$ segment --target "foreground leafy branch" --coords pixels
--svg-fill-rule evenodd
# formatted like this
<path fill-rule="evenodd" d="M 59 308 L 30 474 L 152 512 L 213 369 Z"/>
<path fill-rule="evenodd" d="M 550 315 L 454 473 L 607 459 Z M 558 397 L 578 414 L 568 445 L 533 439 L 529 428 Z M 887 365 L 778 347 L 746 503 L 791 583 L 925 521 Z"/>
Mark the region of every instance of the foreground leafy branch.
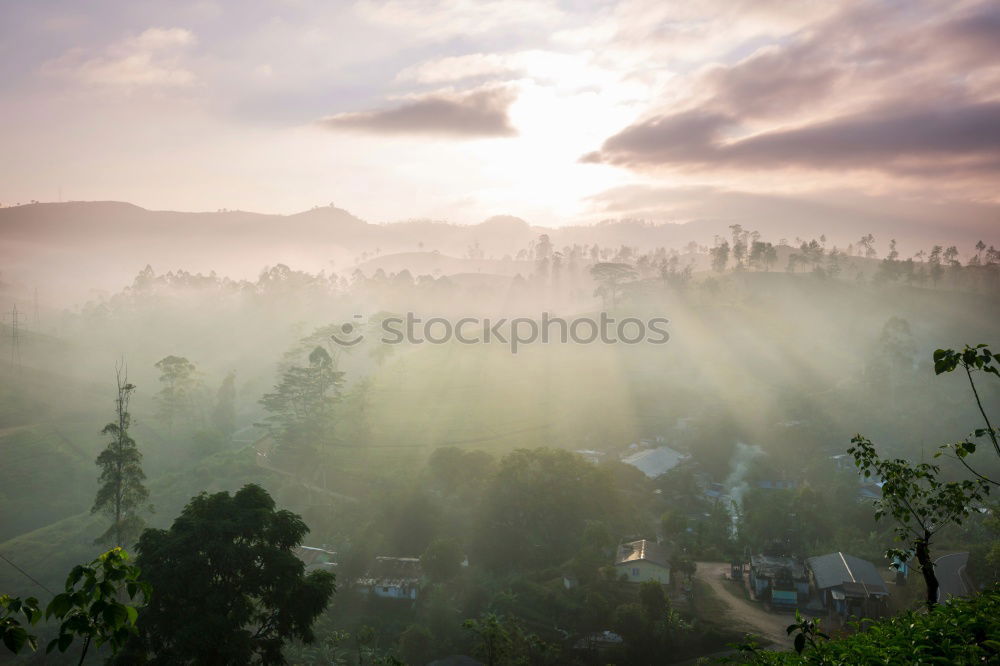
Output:
<path fill-rule="evenodd" d="M 754 645 L 747 644 L 740 647 L 742 663 L 765 665 L 808 664 L 818 666 L 852 666 L 856 664 L 993 664 L 1000 659 L 1000 589 L 993 589 L 971 599 L 958 598 L 937 607 L 930 613 L 910 611 L 897 616 L 866 624 L 864 631 L 845 638 L 828 640 L 816 633 L 801 641 L 802 650 L 781 652 L 763 650 Z M 802 629 L 797 623 L 789 629 Z"/>
<path fill-rule="evenodd" d="M 960 352 L 949 349 L 938 349 L 933 354 L 935 374 L 951 373 L 960 366 L 965 370 L 977 407 L 983 418 L 986 427 L 976 429 L 964 441 L 943 446 L 942 448 L 952 450 L 956 459 L 970 472 L 976 477 L 993 485 L 1000 486 L 999 482 L 982 474 L 970 465 L 967 458 L 976 452 L 977 448 L 976 440 L 988 435 L 995 454 L 1000 458 L 1000 444 L 997 431 L 994 427 L 984 407 L 973 377 L 974 372 L 979 371 L 1000 377 L 1000 371 L 998 357 L 990 351 L 986 345 L 980 344 L 974 347 L 966 346 Z"/>
<path fill-rule="evenodd" d="M 939 586 L 931 557 L 932 540 L 939 531 L 950 524 L 960 525 L 974 511 L 978 511 L 991 486 L 1000 484 L 972 468 L 965 459 L 977 450 L 972 436 L 960 443 L 941 447 L 953 450 L 957 458 L 975 478 L 949 482 L 941 481 L 939 465 L 927 463 L 913 464 L 905 460 L 881 458 L 870 440 L 858 433 L 852 440 L 853 447 L 848 449 L 861 473 L 867 478 L 872 476 L 882 481 L 882 496 L 875 504 L 875 518 L 879 519 L 887 515 L 896 520 L 895 537 L 909 546 L 904 549 L 889 549 L 885 555 L 902 562 L 915 555 L 927 589 L 927 604 L 930 609 L 937 603 Z M 938 349 L 933 354 L 935 373 L 939 375 L 962 367 L 966 372 L 978 407 L 987 428 L 975 430 L 974 437 L 988 434 L 998 455 L 997 434 L 984 408 L 973 378 L 973 371 L 981 371 L 1000 376 L 1000 371 L 994 363 L 996 356 L 983 344 L 972 347 L 967 346 L 961 351 Z"/>
<path fill-rule="evenodd" d="M 23 599 L 6 595 L 0 595 L 0 638 L 6 648 L 17 655 L 26 644 L 33 650 L 37 650 L 37 637 L 29 633 L 17 618 L 18 613 L 23 614 L 28 624 L 33 625 L 38 622 L 42 614 L 39 608 L 37 599 L 33 597 Z"/>
<path fill-rule="evenodd" d="M 116 654 L 136 632 L 137 608 L 118 601 L 125 596 L 132 600 L 139 596 L 144 604 L 148 602 L 151 590 L 148 584 L 140 580 L 139 568 L 128 564 L 128 554 L 120 548 L 114 548 L 87 565 L 75 566 L 68 576 L 64 593 L 55 596 L 46 608 L 45 616 L 61 620 L 58 636 L 47 645 L 46 653 L 57 649 L 64 653 L 78 636 L 84 640 L 79 663 L 83 663 L 91 643 L 98 647 L 107 643 Z"/>
<path fill-rule="evenodd" d="M 140 597 L 141 603 L 147 603 L 151 592 L 150 586 L 140 579 L 140 569 L 129 564 L 129 555 L 120 548 L 114 548 L 88 564 L 74 567 L 67 578 L 64 592 L 57 595 L 50 601 L 44 613 L 45 619 L 54 618 L 61 621 L 58 636 L 47 645 L 46 653 L 67 651 L 76 637 L 84 639 L 79 661 L 82 665 L 92 643 L 98 647 L 106 644 L 110 646 L 112 654 L 116 654 L 136 632 L 137 608 L 119 601 L 127 597 L 130 601 Z M 33 651 L 37 649 L 37 637 L 29 633 L 17 618 L 18 613 L 23 614 L 29 625 L 35 625 L 42 617 L 38 599 L 31 597 L 23 599 L 0 594 L 0 636 L 5 647 L 16 655 L 27 645 Z"/>
<path fill-rule="evenodd" d="M 875 516 L 877 520 L 887 515 L 896 521 L 895 533 L 897 540 L 908 544 L 908 549 L 887 549 L 886 556 L 904 561 L 915 555 L 927 588 L 927 605 L 932 608 L 937 601 L 939 585 L 932 562 L 931 549 L 934 536 L 949 524 L 959 525 L 978 507 L 989 492 L 989 484 L 981 479 L 968 479 L 952 482 L 941 482 L 939 466 L 928 463 L 912 464 L 902 459 L 884 459 L 879 456 L 870 440 L 859 434 L 852 439 L 853 446 L 848 451 L 854 458 L 856 466 L 866 478 L 873 476 L 883 481 L 882 496 L 875 504 Z"/>

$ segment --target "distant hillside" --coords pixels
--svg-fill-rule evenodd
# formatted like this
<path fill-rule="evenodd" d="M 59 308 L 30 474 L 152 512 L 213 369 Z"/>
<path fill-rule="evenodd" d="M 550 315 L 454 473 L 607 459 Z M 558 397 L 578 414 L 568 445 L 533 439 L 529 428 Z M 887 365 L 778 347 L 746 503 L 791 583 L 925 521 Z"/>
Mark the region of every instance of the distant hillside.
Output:
<path fill-rule="evenodd" d="M 575 244 L 598 244 L 604 247 L 632 246 L 644 250 L 660 247 L 680 248 L 692 242 L 708 246 L 716 235 L 728 236 L 730 224 L 740 223 L 773 242 L 826 236 L 830 244 L 844 247 L 866 233 L 873 233 L 882 251 L 890 238 L 898 238 L 904 256 L 933 244 L 955 244 L 967 254 L 983 230 L 982 210 L 968 225 L 934 217 L 934 210 L 910 220 L 898 212 L 874 213 L 818 204 L 789 210 L 779 202 L 753 200 L 722 207 L 702 206 L 712 216 L 696 218 L 684 224 L 653 224 L 632 220 L 551 229 L 535 227 L 516 217 L 498 216 L 474 225 L 459 225 L 425 219 L 374 225 L 336 207 L 323 207 L 292 215 L 269 215 L 240 211 L 197 213 L 146 210 L 128 203 L 112 202 L 41 203 L 0 209 L 0 293 L 5 301 L 18 301 L 24 310 L 38 288 L 43 307 L 76 304 L 123 287 L 148 263 L 159 273 L 175 270 L 222 274 L 237 278 L 255 276 L 263 267 L 283 263 L 302 270 L 348 273 L 358 264 L 389 254 L 437 252 L 450 257 L 480 257 L 474 265 L 441 257 L 431 262 L 431 272 L 511 274 L 511 262 L 502 268 L 495 260 L 514 259 L 543 233 L 548 233 L 556 249 Z M 390 271 L 391 262 L 377 260 L 368 265 Z"/>

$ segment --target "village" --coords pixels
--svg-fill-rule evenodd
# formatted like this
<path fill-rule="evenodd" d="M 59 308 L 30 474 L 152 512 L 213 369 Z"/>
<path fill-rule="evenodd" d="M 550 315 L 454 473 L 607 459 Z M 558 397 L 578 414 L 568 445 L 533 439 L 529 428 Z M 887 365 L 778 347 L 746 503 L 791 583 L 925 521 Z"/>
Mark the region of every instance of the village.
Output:
<path fill-rule="evenodd" d="M 849 631 L 853 621 L 889 616 L 915 596 L 907 587 L 911 569 L 908 562 L 866 559 L 844 551 L 802 553 L 780 540 L 750 544 L 728 561 L 710 560 L 691 550 L 691 535 L 700 531 L 699 522 L 710 520 L 710 514 L 693 511 L 686 518 L 680 535 L 665 526 L 655 534 L 622 536 L 601 571 L 625 587 L 659 583 L 672 607 L 693 612 L 710 596 L 732 622 L 765 643 L 782 649 L 792 645 L 785 629 L 799 612 L 803 617 L 819 618 L 828 631 Z M 698 495 L 696 506 L 710 505 L 723 511 L 731 540 L 738 535 L 739 500 L 751 487 L 762 493 L 792 491 L 800 487 L 802 480 L 782 477 L 734 478 L 719 482 L 698 471 L 690 455 L 665 445 L 666 437 L 660 436 L 627 444 L 614 452 L 584 449 L 573 452 L 596 466 L 614 457 L 661 486 L 652 491 L 661 502 L 669 492 L 670 474 L 687 473 Z M 342 583 L 369 597 L 414 605 L 430 584 L 420 556 L 392 553 L 374 555 L 362 574 Z M 942 554 L 937 563 L 942 584 L 940 600 L 971 595 L 973 587 L 964 572 L 968 552 Z M 318 569 L 338 572 L 338 554 L 326 547 L 302 546 L 296 551 L 308 571 Z M 576 647 L 597 652 L 620 645 L 626 640 L 609 627 L 581 637 Z M 880 483 L 859 478 L 853 500 L 866 508 L 880 496 Z M 561 577 L 562 587 L 572 591 L 580 582 L 568 569 Z M 849 472 L 843 455 L 830 456 L 830 469 Z M 469 556 L 462 555 L 461 568 L 470 568 Z"/>

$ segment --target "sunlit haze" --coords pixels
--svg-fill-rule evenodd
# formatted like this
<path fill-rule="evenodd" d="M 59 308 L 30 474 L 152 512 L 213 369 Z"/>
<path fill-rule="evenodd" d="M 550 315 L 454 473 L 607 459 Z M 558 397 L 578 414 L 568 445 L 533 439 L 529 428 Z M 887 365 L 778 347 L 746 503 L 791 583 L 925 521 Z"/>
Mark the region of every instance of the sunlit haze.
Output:
<path fill-rule="evenodd" d="M 735 663 L 757 666 L 1000 663 L 1000 48 L 998 0 L 181 0 L 166 2 L 8 1 L 0 14 L 0 664 L 395 666 L 650 666 Z"/>
<path fill-rule="evenodd" d="M 331 202 L 371 222 L 384 222 L 421 217 L 468 223 L 507 213 L 547 227 L 632 215 L 658 221 L 688 221 L 701 213 L 677 201 L 689 187 L 705 187 L 706 199 L 718 192 L 781 194 L 808 200 L 834 193 L 843 206 L 872 195 L 898 203 L 996 203 L 1000 98 L 996 7 L 992 3 L 770 2 L 339 2 L 286 2 L 133 4 L 12 3 L 3 8 L 0 132 L 6 156 L 0 169 L 0 202 L 122 200 L 153 209 L 208 211 L 223 208 L 289 214 Z"/>

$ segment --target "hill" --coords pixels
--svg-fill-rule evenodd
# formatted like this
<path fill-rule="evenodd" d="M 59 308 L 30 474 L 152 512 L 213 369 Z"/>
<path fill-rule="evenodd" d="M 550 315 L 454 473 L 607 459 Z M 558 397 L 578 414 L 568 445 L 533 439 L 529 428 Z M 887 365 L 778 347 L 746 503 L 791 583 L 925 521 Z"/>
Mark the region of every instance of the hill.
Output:
<path fill-rule="evenodd" d="M 323 269 L 348 275 L 355 265 L 379 255 L 436 251 L 453 257 L 478 256 L 485 260 L 515 258 L 543 233 L 549 234 L 555 249 L 579 243 L 617 248 L 625 244 L 645 251 L 658 247 L 680 248 L 692 242 L 709 246 L 715 236 L 728 236 L 731 223 L 761 232 L 765 240 L 826 237 L 830 243 L 844 247 L 866 233 L 874 233 L 881 248 L 891 238 L 898 238 L 903 255 L 938 244 L 955 244 L 967 251 L 982 237 L 993 209 L 971 210 L 969 220 L 959 226 L 944 224 L 933 207 L 914 211 L 861 211 L 830 204 L 791 207 L 780 200 L 701 201 L 693 195 L 688 222 L 655 224 L 636 220 L 609 221 L 594 225 L 568 225 L 558 228 L 535 227 L 517 217 L 497 216 L 477 224 L 462 225 L 430 220 L 412 220 L 387 224 L 369 223 L 340 208 L 329 206 L 290 215 L 261 214 L 242 211 L 194 212 L 152 211 L 122 202 L 39 203 L 0 209 L 0 293 L 24 305 L 38 288 L 44 307 L 76 304 L 125 285 L 148 263 L 160 273 L 170 270 L 224 274 L 235 278 L 254 277 L 263 267 L 279 263 L 314 272 Z M 488 264 L 475 267 L 440 267 L 457 272 L 495 272 Z"/>

